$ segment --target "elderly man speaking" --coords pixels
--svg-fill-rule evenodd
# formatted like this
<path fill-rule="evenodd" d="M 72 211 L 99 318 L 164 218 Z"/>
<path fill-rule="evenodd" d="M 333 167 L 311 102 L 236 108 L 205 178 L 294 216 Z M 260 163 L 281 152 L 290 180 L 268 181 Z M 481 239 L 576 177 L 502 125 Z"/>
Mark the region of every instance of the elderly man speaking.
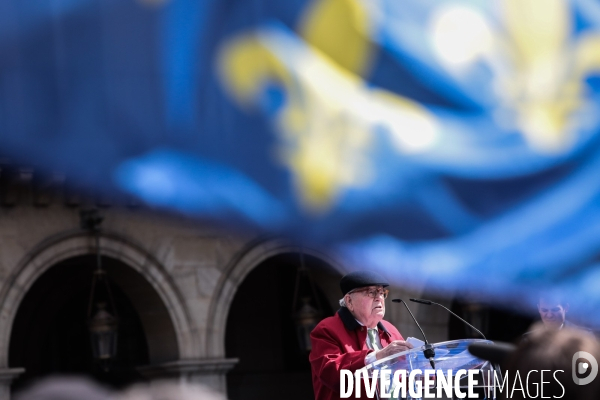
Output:
<path fill-rule="evenodd" d="M 339 399 L 340 370 L 345 369 L 355 371 L 374 361 L 413 348 L 410 344 L 404 341 L 398 330 L 391 324 L 383 319 L 385 312 L 385 300 L 389 291 L 384 288 L 390 285 L 381 275 L 370 271 L 358 271 L 345 275 L 339 283 L 344 296 L 340 301 L 341 307 L 333 317 L 329 317 L 320 322 L 311 333 L 312 350 L 310 356 L 313 385 L 316 400 L 326 400 Z"/>

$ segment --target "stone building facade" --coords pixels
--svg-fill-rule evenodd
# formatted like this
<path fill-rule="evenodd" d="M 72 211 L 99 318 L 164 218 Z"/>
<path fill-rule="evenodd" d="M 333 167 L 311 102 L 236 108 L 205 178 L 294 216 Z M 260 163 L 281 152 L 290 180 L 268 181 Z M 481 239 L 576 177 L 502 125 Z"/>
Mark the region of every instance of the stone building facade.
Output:
<path fill-rule="evenodd" d="M 135 365 L 136 373 L 148 379 L 171 378 L 204 383 L 222 391 L 227 391 L 227 373 L 240 363 L 240 356 L 227 353 L 226 341 L 230 308 L 239 289 L 251 273 L 269 261 L 286 256 L 294 260 L 300 249 L 286 240 L 249 233 L 228 233 L 199 222 L 152 212 L 142 207 L 113 206 L 101 209 L 103 220 L 98 250 L 91 234 L 79 228 L 81 204 L 70 204 L 64 199 L 39 205 L 30 193 L 17 202 L 0 205 L 0 400 L 10 399 L 11 385 L 26 374 L 27 365 L 38 365 L 40 371 L 61 372 L 60 366 L 52 366 L 53 358 L 61 359 L 61 348 L 75 358 L 80 351 L 69 347 L 84 340 L 64 338 L 79 331 L 67 327 L 72 314 L 59 314 L 77 300 L 85 303 L 85 295 L 69 298 L 69 292 L 89 287 L 91 278 L 79 265 L 91 268 L 97 250 L 105 262 L 108 274 L 137 321 L 145 353 L 143 365 Z M 329 255 L 315 249 L 303 248 L 310 265 L 327 265 L 326 273 L 313 268 L 316 284 L 326 300 L 327 309 L 335 311 L 340 293 L 336 283 L 346 267 Z M 443 310 L 421 308 L 416 304 L 413 309 L 432 342 L 446 340 L 448 317 Z M 387 319 L 396 324 L 405 336 L 421 337 L 404 309 L 388 303 Z M 420 295 L 418 290 L 409 293 L 394 286 L 392 296 L 407 298 Z M 252 295 L 238 307 L 253 307 Z M 268 355 L 272 349 L 266 344 L 258 354 Z M 54 342 L 45 340 L 45 331 L 52 333 Z M 273 289 L 256 287 L 262 293 Z M 140 344 L 131 338 L 132 348 Z M 248 381 L 238 376 L 240 385 Z M 296 338 L 279 338 L 283 342 Z"/>

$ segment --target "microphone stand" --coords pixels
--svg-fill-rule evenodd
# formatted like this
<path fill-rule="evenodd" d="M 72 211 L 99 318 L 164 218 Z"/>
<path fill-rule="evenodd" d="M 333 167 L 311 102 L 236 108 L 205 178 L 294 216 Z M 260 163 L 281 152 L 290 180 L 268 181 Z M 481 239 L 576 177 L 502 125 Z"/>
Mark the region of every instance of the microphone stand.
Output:
<path fill-rule="evenodd" d="M 431 344 L 430 345 L 423 330 L 406 303 L 401 299 L 392 299 L 392 302 L 400 303 L 404 304 L 404 305 L 424 337 L 425 344 L 423 354 L 425 358 L 429 360 L 431 366 L 435 371 L 435 363 L 434 359 L 435 355 L 435 350 Z"/>
<path fill-rule="evenodd" d="M 426 305 L 436 305 L 443 308 L 451 314 L 457 318 L 472 329 L 478 333 L 486 340 L 488 339 L 485 336 L 481 331 L 449 309 L 443 305 L 439 303 L 428 300 L 420 299 L 412 299 L 411 297 L 410 301 Z M 497 368 L 499 366 L 497 366 L 493 368 Z"/>
<path fill-rule="evenodd" d="M 419 299 L 412 299 L 411 297 L 410 301 L 426 305 L 436 305 L 441 307 L 460 320 L 474 330 L 480 334 L 483 338 L 487 340 L 487 339 L 483 333 L 471 324 L 443 305 L 429 300 Z"/>

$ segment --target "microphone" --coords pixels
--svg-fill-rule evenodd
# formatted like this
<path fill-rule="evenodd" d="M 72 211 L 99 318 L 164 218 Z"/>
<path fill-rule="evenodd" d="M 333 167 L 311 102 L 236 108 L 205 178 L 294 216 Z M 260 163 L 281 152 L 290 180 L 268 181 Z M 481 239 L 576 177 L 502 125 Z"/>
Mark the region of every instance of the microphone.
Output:
<path fill-rule="evenodd" d="M 404 305 L 422 334 L 424 338 L 425 344 L 425 348 L 423 352 L 425 358 L 428 359 L 433 369 L 435 369 L 435 364 L 434 360 L 435 354 L 435 350 L 431 344 L 430 345 L 423 330 L 415 317 L 411 311 L 408 306 L 403 300 L 398 298 L 399 299 L 392 299 L 392 302 L 400 303 L 404 304 Z"/>
<path fill-rule="evenodd" d="M 443 305 L 429 300 L 419 299 L 412 299 L 411 297 L 410 301 L 422 304 L 429 305 L 436 305 L 441 307 L 448 311 L 451 314 L 460 320 L 474 330 L 480 334 L 483 338 L 487 340 L 487 339 L 483 333 L 471 324 Z"/>

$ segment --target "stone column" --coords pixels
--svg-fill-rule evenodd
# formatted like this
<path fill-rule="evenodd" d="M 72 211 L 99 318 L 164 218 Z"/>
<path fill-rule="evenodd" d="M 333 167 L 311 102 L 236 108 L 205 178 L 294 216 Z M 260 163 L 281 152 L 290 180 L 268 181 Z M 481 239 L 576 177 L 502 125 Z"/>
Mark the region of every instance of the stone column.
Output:
<path fill-rule="evenodd" d="M 143 376 L 151 380 L 166 379 L 176 379 L 182 382 L 196 383 L 203 384 L 222 393 L 226 394 L 226 374 L 230 370 L 238 363 L 239 359 L 235 358 L 215 358 L 211 359 L 187 359 L 168 362 L 160 364 L 141 367 L 137 369 Z"/>
<path fill-rule="evenodd" d="M 10 386 L 13 380 L 26 371 L 24 368 L 0 368 L 0 400 L 10 400 Z"/>

